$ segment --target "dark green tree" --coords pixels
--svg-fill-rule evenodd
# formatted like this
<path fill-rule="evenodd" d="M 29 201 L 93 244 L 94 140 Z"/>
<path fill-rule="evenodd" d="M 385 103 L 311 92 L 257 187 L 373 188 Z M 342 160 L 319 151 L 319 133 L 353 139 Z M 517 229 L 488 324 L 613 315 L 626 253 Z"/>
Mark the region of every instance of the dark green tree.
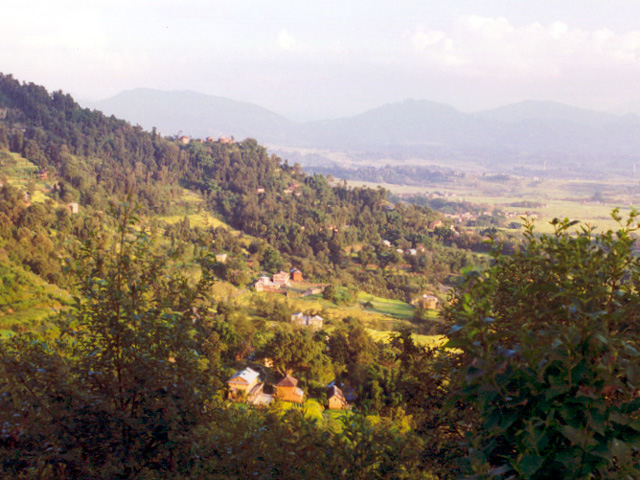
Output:
<path fill-rule="evenodd" d="M 633 250 L 634 211 L 625 224 L 615 211 L 613 216 L 621 223 L 618 230 L 595 235 L 592 228 L 580 225 L 577 231 L 569 231 L 577 222 L 554 220 L 554 235 L 535 236 L 532 224 L 525 224 L 526 246 L 509 257 L 496 249 L 493 254 L 494 265 L 483 272 L 469 272 L 446 315 L 454 324 L 447 347 L 462 350 L 460 375 L 454 383 L 459 387 L 460 399 L 476 409 L 478 419 L 469 435 L 467 470 L 474 478 L 573 479 L 631 479 L 640 477 L 640 400 L 637 394 L 640 383 L 639 322 L 640 302 L 640 264 Z"/>

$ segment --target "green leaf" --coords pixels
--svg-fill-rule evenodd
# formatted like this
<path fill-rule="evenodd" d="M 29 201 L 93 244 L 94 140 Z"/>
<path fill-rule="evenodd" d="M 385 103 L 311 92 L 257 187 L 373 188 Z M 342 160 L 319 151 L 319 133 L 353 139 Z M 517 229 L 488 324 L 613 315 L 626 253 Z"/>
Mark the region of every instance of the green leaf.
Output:
<path fill-rule="evenodd" d="M 610 450 L 613 455 L 620 461 L 624 461 L 628 460 L 631 453 L 631 450 L 627 444 L 618 439 L 613 439 L 610 443 Z"/>
<path fill-rule="evenodd" d="M 528 479 L 532 477 L 542 466 L 544 463 L 544 457 L 537 455 L 529 454 L 525 454 L 522 458 L 518 463 L 516 468 L 519 473 Z"/>

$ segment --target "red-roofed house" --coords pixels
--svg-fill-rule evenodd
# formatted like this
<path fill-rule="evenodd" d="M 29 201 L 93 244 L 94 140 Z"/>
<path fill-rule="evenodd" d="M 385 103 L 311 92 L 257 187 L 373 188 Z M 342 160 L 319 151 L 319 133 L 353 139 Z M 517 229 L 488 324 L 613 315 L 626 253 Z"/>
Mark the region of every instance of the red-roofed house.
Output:
<path fill-rule="evenodd" d="M 341 389 L 334 385 L 329 388 L 327 393 L 328 401 L 328 409 L 343 409 L 348 408 L 348 404 L 343 393 Z"/>
<path fill-rule="evenodd" d="M 304 401 L 304 393 L 301 389 L 297 387 L 298 380 L 290 375 L 287 375 L 275 385 L 276 391 L 275 396 L 280 399 L 286 401 L 301 403 Z"/>

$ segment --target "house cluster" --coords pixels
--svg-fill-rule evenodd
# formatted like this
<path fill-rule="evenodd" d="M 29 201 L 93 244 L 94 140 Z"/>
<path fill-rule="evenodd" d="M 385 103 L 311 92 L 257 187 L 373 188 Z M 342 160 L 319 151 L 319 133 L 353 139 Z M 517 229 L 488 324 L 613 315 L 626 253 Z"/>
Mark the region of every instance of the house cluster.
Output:
<path fill-rule="evenodd" d="M 322 316 L 316 315 L 305 315 L 301 312 L 298 312 L 291 315 L 291 323 L 296 326 L 305 327 L 309 328 L 314 331 L 318 331 L 322 329 L 324 321 Z"/>
<path fill-rule="evenodd" d="M 289 272 L 281 271 L 270 277 L 266 275 L 260 276 L 255 284 L 255 288 L 257 292 L 282 292 L 287 288 L 291 286 L 291 282 L 302 282 L 304 281 L 302 272 L 296 268 L 292 268 Z"/>
<path fill-rule="evenodd" d="M 271 277 L 264 275 L 259 277 L 255 285 L 256 292 L 280 292 L 290 286 L 290 274 L 286 272 L 281 271 Z"/>
<path fill-rule="evenodd" d="M 461 212 L 463 213 L 450 214 L 446 214 L 445 212 L 444 216 L 453 220 L 458 223 L 473 222 L 477 221 L 477 215 L 473 214 L 470 212 Z"/>
<path fill-rule="evenodd" d="M 272 387 L 267 389 L 273 393 L 266 393 L 266 382 L 260 381 L 260 373 L 248 367 L 243 370 L 237 372 L 227 381 L 228 389 L 228 399 L 235 401 L 243 401 L 252 405 L 268 405 L 275 399 L 296 403 L 303 403 L 305 396 L 304 392 L 298 385 L 298 379 L 288 374 Z M 328 408 L 333 409 L 344 409 L 349 407 L 343 391 L 332 383 L 328 388 L 327 394 Z"/>
<path fill-rule="evenodd" d="M 402 255 L 409 256 L 415 256 L 426 251 L 426 247 L 419 245 L 415 248 L 404 249 L 400 248 L 395 248 L 396 252 Z M 392 247 L 392 243 L 388 240 L 382 240 L 382 243 L 386 246 L 390 248 Z"/>

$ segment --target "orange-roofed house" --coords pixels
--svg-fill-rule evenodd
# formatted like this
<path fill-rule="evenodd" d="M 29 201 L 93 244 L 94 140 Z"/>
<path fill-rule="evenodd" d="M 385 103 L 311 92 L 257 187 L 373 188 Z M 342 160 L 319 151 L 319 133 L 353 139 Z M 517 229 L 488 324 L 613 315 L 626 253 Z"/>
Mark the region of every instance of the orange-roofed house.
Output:
<path fill-rule="evenodd" d="M 349 406 L 341 389 L 334 385 L 329 388 L 327 393 L 328 403 L 328 409 L 345 409 Z"/>
<path fill-rule="evenodd" d="M 298 381 L 297 379 L 288 374 L 279 382 L 275 385 L 276 391 L 275 397 L 285 401 L 300 403 L 304 402 L 304 393 L 301 389 L 297 387 Z"/>

